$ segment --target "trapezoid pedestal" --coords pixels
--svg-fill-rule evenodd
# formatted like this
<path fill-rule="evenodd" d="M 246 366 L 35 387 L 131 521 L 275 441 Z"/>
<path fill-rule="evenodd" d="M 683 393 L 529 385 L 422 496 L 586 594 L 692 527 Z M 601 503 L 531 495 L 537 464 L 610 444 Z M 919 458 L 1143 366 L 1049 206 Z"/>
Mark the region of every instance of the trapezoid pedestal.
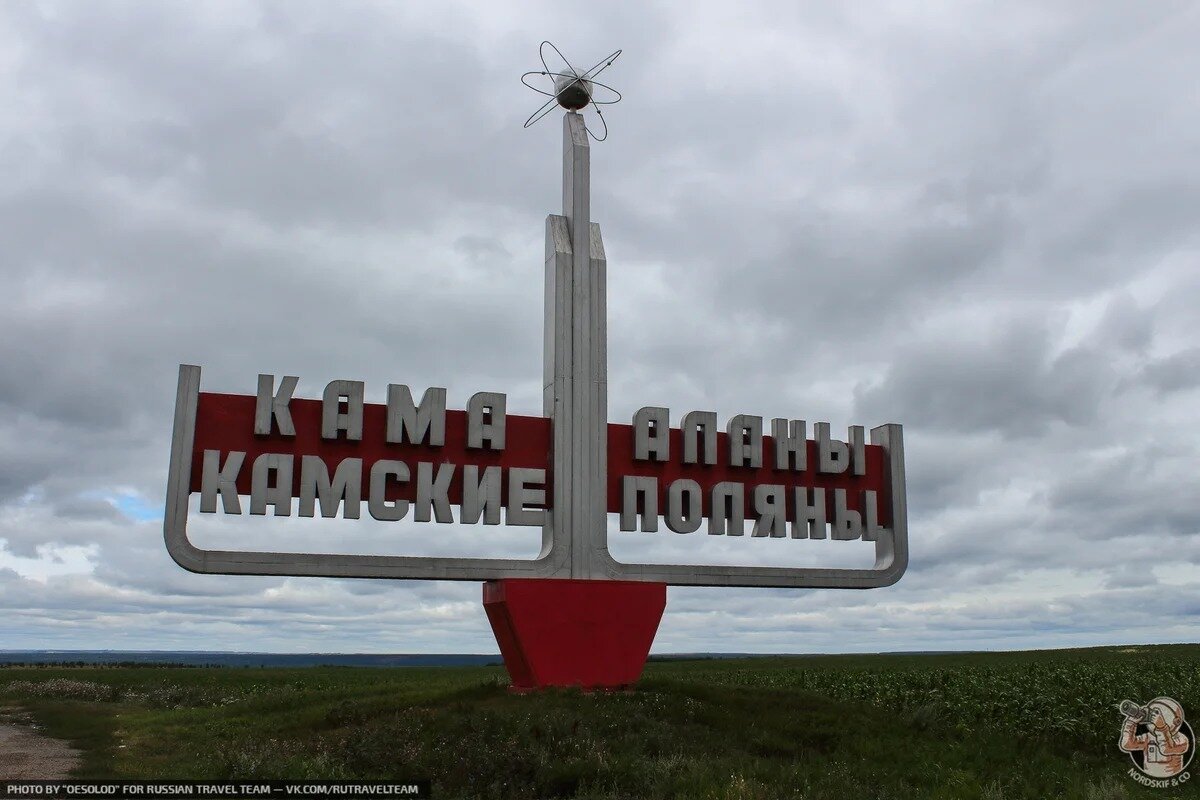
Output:
<path fill-rule="evenodd" d="M 666 605 L 666 584 L 601 580 L 541 579 L 503 579 L 484 582 L 483 595 L 485 609 L 515 690 L 578 686 L 582 688 L 611 689 L 633 686 L 639 678 Z"/>

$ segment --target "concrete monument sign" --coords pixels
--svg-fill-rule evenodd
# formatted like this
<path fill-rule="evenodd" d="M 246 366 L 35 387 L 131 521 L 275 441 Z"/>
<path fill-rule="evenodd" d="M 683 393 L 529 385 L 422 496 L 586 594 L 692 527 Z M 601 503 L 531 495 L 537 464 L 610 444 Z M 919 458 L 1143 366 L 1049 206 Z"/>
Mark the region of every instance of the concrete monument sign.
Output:
<path fill-rule="evenodd" d="M 690 410 L 674 420 L 666 407 L 642 407 L 627 425 L 607 422 L 606 261 L 600 228 L 590 220 L 590 149 L 583 117 L 571 109 L 564 115 L 563 210 L 546 220 L 544 394 L 542 416 L 510 415 L 504 393 L 479 392 L 452 409 L 444 389 L 389 384 L 384 404 L 366 403 L 363 382 L 345 378 L 329 382 L 320 399 L 295 398 L 296 376 L 259 375 L 255 395 L 202 393 L 199 366 L 180 366 L 165 522 L 166 548 L 188 570 L 205 573 L 484 581 L 484 602 L 515 687 L 627 685 L 637 680 L 665 605 L 665 585 L 855 588 L 886 587 L 901 578 L 908 561 L 902 427 L 851 428 L 839 439 L 826 423 L 807 421 L 740 414 L 723 421 L 712 411 Z M 362 518 L 363 512 L 378 521 L 460 522 L 541 527 L 543 544 L 536 559 L 452 558 L 203 550 L 188 540 L 187 524 L 192 494 L 199 513 Z M 802 539 L 872 542 L 876 563 L 865 569 L 622 563 L 608 552 L 608 514 L 619 514 L 620 535 L 744 536 Z M 554 73 L 555 85 L 579 91 L 586 72 Z"/>

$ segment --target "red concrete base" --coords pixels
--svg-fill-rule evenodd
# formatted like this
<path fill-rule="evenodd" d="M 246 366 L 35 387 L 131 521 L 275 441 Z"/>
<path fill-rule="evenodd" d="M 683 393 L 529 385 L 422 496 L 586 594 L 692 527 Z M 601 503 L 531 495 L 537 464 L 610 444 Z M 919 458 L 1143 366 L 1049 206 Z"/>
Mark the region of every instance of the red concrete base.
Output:
<path fill-rule="evenodd" d="M 640 676 L 666 604 L 666 584 L 594 580 L 504 579 L 486 582 L 483 587 L 484 606 L 515 690 L 526 690 L 550 687 L 619 688 L 634 684 Z"/>

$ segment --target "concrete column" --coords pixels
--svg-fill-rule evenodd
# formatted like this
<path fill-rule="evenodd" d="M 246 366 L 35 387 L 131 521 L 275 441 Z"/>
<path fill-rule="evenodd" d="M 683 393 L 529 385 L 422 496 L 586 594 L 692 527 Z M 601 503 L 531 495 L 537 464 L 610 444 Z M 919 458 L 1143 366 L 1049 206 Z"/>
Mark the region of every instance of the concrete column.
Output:
<path fill-rule="evenodd" d="M 543 532 L 543 551 L 550 546 L 554 530 L 570 531 L 570 578 L 607 577 L 594 561 L 594 554 L 605 551 L 607 444 L 606 264 L 599 227 L 590 221 L 590 147 L 582 115 L 571 112 L 564 115 L 563 214 L 547 217 L 544 378 L 544 413 L 553 419 L 553 508 Z"/>

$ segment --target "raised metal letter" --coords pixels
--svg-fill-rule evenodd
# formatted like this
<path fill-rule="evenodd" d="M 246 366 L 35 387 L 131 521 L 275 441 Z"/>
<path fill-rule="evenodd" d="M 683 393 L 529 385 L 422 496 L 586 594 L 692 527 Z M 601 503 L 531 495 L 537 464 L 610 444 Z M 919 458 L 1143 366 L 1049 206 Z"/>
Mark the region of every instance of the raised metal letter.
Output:
<path fill-rule="evenodd" d="M 717 416 L 715 412 L 691 411 L 683 416 L 680 427 L 683 441 L 683 463 L 688 464 L 698 463 L 699 453 L 699 443 L 703 442 L 703 463 L 707 465 L 715 465 L 717 461 Z"/>
<path fill-rule="evenodd" d="M 265 515 L 268 503 L 275 506 L 275 516 L 290 516 L 292 490 L 293 456 L 289 454 L 265 453 L 256 457 L 252 468 L 251 501 L 249 513 L 255 515 Z M 276 481 L 271 485 L 270 476 L 273 471 Z"/>
<path fill-rule="evenodd" d="M 834 492 L 834 511 L 831 538 L 835 540 L 856 540 L 862 537 L 863 530 L 861 516 L 857 511 L 847 509 L 847 500 L 846 489 L 836 488 Z"/>
<path fill-rule="evenodd" d="M 777 418 L 772 420 L 772 431 L 774 454 L 774 466 L 776 470 L 787 470 L 802 471 L 806 469 L 807 444 L 806 422 L 802 420 L 789 420 L 785 418 Z"/>
<path fill-rule="evenodd" d="M 324 460 L 318 456 L 304 455 L 301 459 L 301 476 L 298 514 L 302 517 L 314 517 L 316 501 L 319 497 L 322 517 L 329 518 L 336 517 L 339 503 L 345 502 L 344 517 L 350 519 L 360 518 L 362 465 L 362 458 L 348 458 L 341 461 L 336 468 L 334 477 L 331 482 Z"/>
<path fill-rule="evenodd" d="M 656 532 L 658 528 L 658 507 L 657 492 L 658 480 L 652 477 L 624 476 L 622 480 L 622 510 L 620 516 L 620 530 L 625 531 L 638 531 L 637 516 L 641 514 L 641 532 Z M 641 509 L 639 513 L 639 496 L 641 500 Z"/>
<path fill-rule="evenodd" d="M 792 538 L 801 539 L 805 538 L 820 539 L 826 539 L 826 521 L 825 490 L 821 488 L 814 488 L 798 487 L 794 489 L 795 507 L 796 511 L 792 525 Z"/>
<path fill-rule="evenodd" d="M 545 508 L 526 508 L 531 505 L 538 506 L 544 505 L 546 497 L 545 483 L 546 474 L 544 469 L 526 468 L 510 468 L 509 473 L 509 501 L 506 513 L 506 521 L 508 525 L 538 526 L 544 524 L 546 513 Z"/>
<path fill-rule="evenodd" d="M 855 425 L 849 427 L 849 443 L 851 454 L 851 461 L 853 469 L 853 474 L 857 476 L 862 476 L 866 475 L 866 459 L 864 426 Z"/>
<path fill-rule="evenodd" d="M 400 443 L 406 440 L 417 445 L 428 439 L 427 443 L 432 446 L 443 446 L 445 441 L 446 394 L 445 388 L 431 387 L 424 392 L 419 408 L 414 404 L 410 388 L 406 385 L 389 384 L 387 394 L 386 441 L 390 443 Z"/>
<path fill-rule="evenodd" d="M 727 425 L 730 450 L 730 465 L 735 466 L 758 468 L 762 466 L 762 416 L 744 415 L 732 416 Z"/>
<path fill-rule="evenodd" d="M 849 465 L 849 449 L 846 443 L 838 440 L 831 439 L 830 432 L 830 424 L 825 422 L 819 422 L 814 425 L 818 452 L 818 467 L 820 472 L 826 474 L 837 474 L 844 473 Z"/>
<path fill-rule="evenodd" d="M 754 506 L 757 517 L 752 532 L 752 536 L 757 537 L 769 536 L 776 538 L 782 538 L 786 536 L 786 522 L 785 491 L 782 485 L 763 484 L 755 487 L 754 500 Z"/>
<path fill-rule="evenodd" d="M 374 463 L 371 470 L 368 509 L 371 516 L 378 521 L 398 521 L 406 517 L 410 503 L 402 498 L 389 503 L 386 498 L 387 480 L 392 477 L 400 481 L 407 481 L 410 476 L 409 468 L 403 461 L 393 460 L 379 460 Z"/>
<path fill-rule="evenodd" d="M 744 513 L 745 491 L 744 484 L 736 482 L 720 482 L 713 486 L 711 494 L 712 502 L 708 532 L 712 535 L 721 535 L 740 536 L 744 535 Z"/>
<path fill-rule="evenodd" d="M 431 522 L 431 510 L 438 523 L 450 523 L 454 521 L 452 516 L 448 493 L 456 465 L 443 463 L 439 465 L 435 477 L 433 464 L 429 462 L 417 462 L 417 487 L 414 514 L 414 520 L 420 522 Z"/>
<path fill-rule="evenodd" d="M 696 480 L 680 479 L 672 482 L 668 488 L 666 522 L 668 528 L 677 533 L 690 533 L 698 530 L 702 522 L 702 491 Z"/>
<path fill-rule="evenodd" d="M 661 407 L 643 407 L 636 412 L 633 418 L 634 440 L 634 459 L 643 461 L 652 460 L 666 462 L 669 457 L 669 410 Z"/>
<path fill-rule="evenodd" d="M 482 515 L 484 525 L 499 525 L 501 520 L 501 486 L 502 480 L 501 467 L 497 466 L 484 467 L 480 476 L 480 466 L 468 464 L 463 467 L 463 500 L 460 512 L 460 522 L 472 524 L 479 522 Z"/>
<path fill-rule="evenodd" d="M 276 423 L 282 436 L 295 436 L 295 430 L 290 411 L 289 405 L 298 381 L 297 376 L 284 376 L 277 394 L 273 390 L 274 375 L 259 374 L 255 413 L 255 435 L 269 435 L 272 431 L 272 420 Z"/>
<path fill-rule="evenodd" d="M 468 448 L 502 451 L 505 447 L 506 419 L 506 396 L 500 393 L 488 392 L 479 392 L 472 396 L 468 403 L 468 439 L 467 444 Z"/>
<path fill-rule="evenodd" d="M 200 511 L 206 513 L 215 513 L 217 494 L 221 496 L 223 511 L 227 514 L 241 514 L 241 509 L 236 487 L 236 480 L 240 472 L 246 453 L 239 451 L 230 451 L 223 467 L 219 464 L 220 452 L 216 450 L 205 450 L 203 458 Z"/>
<path fill-rule="evenodd" d="M 875 541 L 881 536 L 891 536 L 891 531 L 879 525 L 878 521 L 877 500 L 877 492 L 873 490 L 863 490 L 863 530 L 862 539 L 868 541 Z"/>
<path fill-rule="evenodd" d="M 360 381 L 336 380 L 329 383 L 323 393 L 322 420 L 322 439 L 336 440 L 340 431 L 345 431 L 347 440 L 358 441 L 362 440 L 364 392 L 364 384 Z M 341 403 L 344 399 L 347 406 L 345 413 L 341 409 Z"/>

